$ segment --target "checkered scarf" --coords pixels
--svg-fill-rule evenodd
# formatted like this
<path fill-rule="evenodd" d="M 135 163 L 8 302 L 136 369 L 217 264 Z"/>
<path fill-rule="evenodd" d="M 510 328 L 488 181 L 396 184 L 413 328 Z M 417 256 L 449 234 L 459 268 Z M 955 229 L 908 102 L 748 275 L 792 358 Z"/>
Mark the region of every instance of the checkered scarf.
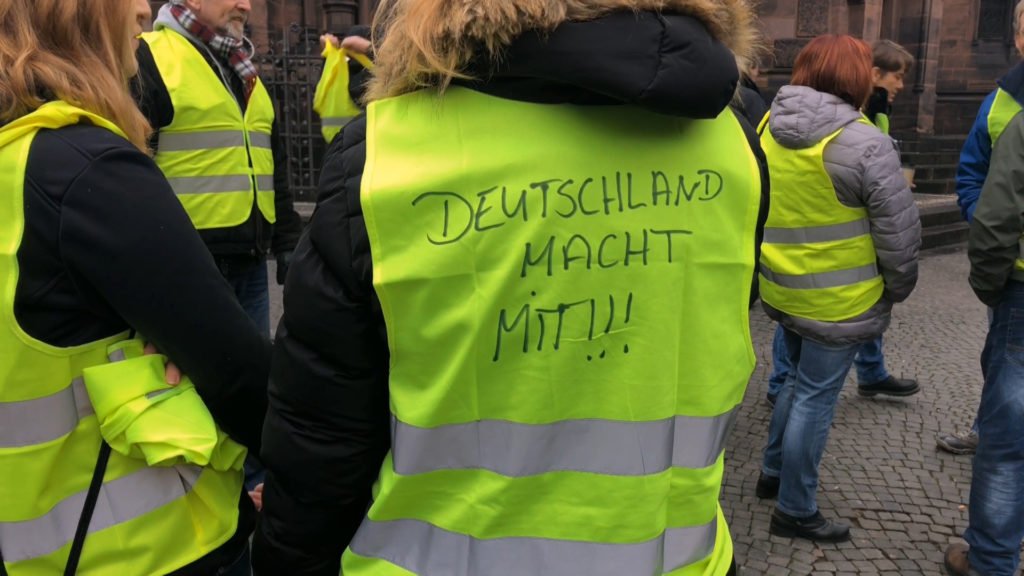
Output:
<path fill-rule="evenodd" d="M 218 33 L 214 30 L 200 22 L 191 10 L 179 1 L 172 1 L 170 7 L 171 13 L 181 26 L 196 38 L 202 41 L 216 55 L 227 61 L 245 86 L 246 97 L 250 94 L 258 76 L 258 71 L 252 63 L 250 57 L 250 53 L 245 50 L 245 42 Z"/>

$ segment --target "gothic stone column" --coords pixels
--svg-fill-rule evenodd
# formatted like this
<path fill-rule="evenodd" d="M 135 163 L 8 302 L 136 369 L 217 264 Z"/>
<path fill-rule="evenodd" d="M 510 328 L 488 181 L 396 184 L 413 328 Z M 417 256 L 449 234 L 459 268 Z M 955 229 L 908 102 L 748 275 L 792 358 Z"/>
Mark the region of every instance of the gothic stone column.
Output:
<path fill-rule="evenodd" d="M 358 22 L 360 3 L 356 0 L 323 0 L 323 5 L 325 16 L 325 26 L 327 30 L 337 33 L 345 30 Z"/>

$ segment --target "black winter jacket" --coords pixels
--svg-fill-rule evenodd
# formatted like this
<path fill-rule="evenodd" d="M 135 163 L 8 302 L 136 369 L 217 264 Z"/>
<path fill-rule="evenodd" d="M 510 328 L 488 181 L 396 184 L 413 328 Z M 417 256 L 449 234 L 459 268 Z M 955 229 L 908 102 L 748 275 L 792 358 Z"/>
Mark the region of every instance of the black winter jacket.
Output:
<path fill-rule="evenodd" d="M 199 230 L 200 235 L 216 259 L 231 258 L 259 258 L 271 251 L 276 254 L 293 251 L 302 230 L 302 221 L 294 208 L 287 175 L 287 152 L 279 130 L 279 122 L 275 120 L 271 138 L 271 143 L 274 160 L 274 178 L 276 221 L 272 226 L 256 207 L 255 197 L 249 219 L 236 227 Z M 151 148 L 155 151 L 159 149 L 159 131 L 173 122 L 174 109 L 168 90 L 160 74 L 150 48 L 146 41 L 140 41 L 136 55 L 139 65 L 139 71 L 132 85 L 137 102 L 155 131 L 150 143 Z M 237 76 L 232 73 L 229 77 L 232 92 L 244 113 L 247 101 L 242 83 Z M 219 76 L 218 67 L 206 50 L 196 49 Z"/>
<path fill-rule="evenodd" d="M 285 313 L 278 327 L 262 458 L 269 470 L 264 495 L 264 510 L 254 543 L 254 567 L 257 575 L 338 575 L 340 558 L 367 511 L 371 488 L 389 445 L 388 371 L 389 353 L 383 316 L 373 287 L 370 246 L 360 200 L 360 183 L 365 160 L 365 116 L 351 121 L 329 147 L 324 160 L 316 212 L 297 248 L 285 289 Z M 579 105 L 628 104 L 682 117 L 713 118 L 729 105 L 737 83 L 734 56 L 693 19 L 682 16 L 618 13 L 584 23 L 566 23 L 544 36 L 528 33 L 511 44 L 500 63 L 480 62 L 469 72 L 480 80 L 463 83 L 470 88 L 503 98 L 540 103 L 569 103 Z M 767 215 L 768 177 L 756 133 L 741 119 L 762 167 L 762 204 L 757 244 Z"/>
<path fill-rule="evenodd" d="M 17 322 L 30 336 L 52 346 L 69 347 L 85 344 L 132 329 L 165 353 L 188 374 L 219 425 L 233 438 L 257 453 L 260 447 L 271 347 L 245 314 L 159 169 L 152 160 L 125 140 L 104 129 L 84 124 L 39 132 L 31 146 L 26 169 L 24 201 L 25 230 L 17 254 L 19 270 L 14 311 Z M 239 523 L 235 536 L 218 550 L 173 574 L 193 576 L 212 576 L 239 556 L 255 524 L 255 510 L 246 493 L 239 493 Z M 174 535 L 168 535 L 165 544 L 174 545 Z"/>

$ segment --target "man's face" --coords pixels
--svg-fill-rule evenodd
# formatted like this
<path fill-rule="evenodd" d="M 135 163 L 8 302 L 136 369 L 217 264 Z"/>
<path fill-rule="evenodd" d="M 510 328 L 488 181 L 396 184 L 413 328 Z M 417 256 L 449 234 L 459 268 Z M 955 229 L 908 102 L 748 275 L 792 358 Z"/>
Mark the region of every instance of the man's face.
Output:
<path fill-rule="evenodd" d="M 244 34 L 244 27 L 251 9 L 251 0 L 187 0 L 186 4 L 193 11 L 200 22 L 220 33 L 241 40 Z"/>
<path fill-rule="evenodd" d="M 134 0 L 135 15 L 133 33 L 133 42 L 132 46 L 134 50 L 138 48 L 139 38 L 138 38 L 149 25 L 152 18 L 152 12 L 148 0 Z"/>
<path fill-rule="evenodd" d="M 888 102 L 891 104 L 899 92 L 903 90 L 905 70 L 901 70 L 894 72 L 884 71 L 877 67 L 873 67 L 872 72 L 875 87 L 881 87 L 886 89 L 888 93 Z"/>

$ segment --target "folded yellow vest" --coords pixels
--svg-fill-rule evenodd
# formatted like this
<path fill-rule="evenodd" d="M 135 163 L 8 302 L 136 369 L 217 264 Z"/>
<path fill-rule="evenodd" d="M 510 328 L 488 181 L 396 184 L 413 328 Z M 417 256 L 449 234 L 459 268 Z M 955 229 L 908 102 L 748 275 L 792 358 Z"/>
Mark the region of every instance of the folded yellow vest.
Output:
<path fill-rule="evenodd" d="M 114 451 L 130 457 L 144 459 L 149 466 L 171 466 L 181 464 L 191 464 L 223 471 L 242 469 L 247 449 L 232 440 L 218 428 L 192 382 L 185 376 L 177 386 L 166 384 L 164 366 L 167 358 L 162 355 L 143 355 L 143 341 L 137 339 L 120 341 L 107 348 L 111 363 L 83 369 L 83 377 L 88 394 L 99 420 L 101 434 Z"/>

